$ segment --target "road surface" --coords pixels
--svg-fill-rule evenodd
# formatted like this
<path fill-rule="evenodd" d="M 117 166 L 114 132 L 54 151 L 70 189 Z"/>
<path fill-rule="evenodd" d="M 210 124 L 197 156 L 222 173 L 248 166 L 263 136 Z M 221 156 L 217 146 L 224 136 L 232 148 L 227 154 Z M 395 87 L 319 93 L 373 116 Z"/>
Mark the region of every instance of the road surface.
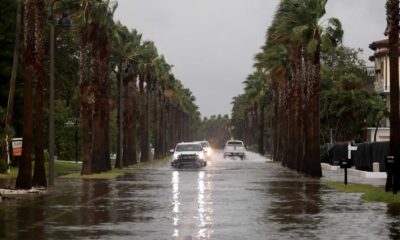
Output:
<path fill-rule="evenodd" d="M 223 240 L 268 239 L 400 239 L 400 207 L 366 203 L 361 202 L 359 194 L 351 194 L 339 193 L 324 186 L 321 181 L 305 178 L 274 163 L 268 162 L 262 157 L 249 152 L 246 160 L 234 159 L 222 159 L 222 152 L 217 152 L 215 157 L 206 168 L 199 170 L 173 170 L 168 163 L 157 164 L 122 177 L 116 180 L 103 181 L 95 180 L 57 180 L 57 189 L 50 194 L 29 199 L 4 201 L 0 203 L 0 239 L 137 239 L 144 240 L 181 239 L 219 239 Z"/>

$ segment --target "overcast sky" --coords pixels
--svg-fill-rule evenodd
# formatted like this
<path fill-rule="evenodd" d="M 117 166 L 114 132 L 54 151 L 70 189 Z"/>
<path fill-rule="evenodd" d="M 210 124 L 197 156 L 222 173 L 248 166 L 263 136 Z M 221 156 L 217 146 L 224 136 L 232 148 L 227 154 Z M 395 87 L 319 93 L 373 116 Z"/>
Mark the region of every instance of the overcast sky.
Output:
<path fill-rule="evenodd" d="M 144 40 L 151 40 L 155 42 L 160 54 L 164 54 L 168 62 L 174 65 L 173 72 L 178 79 L 193 92 L 197 99 L 197 103 L 203 116 L 209 116 L 215 114 L 230 114 L 232 98 L 243 92 L 243 82 L 248 74 L 252 73 L 253 56 L 259 51 L 259 47 L 264 43 L 265 32 L 270 24 L 279 0 L 118 0 L 118 8 L 114 17 L 130 28 L 135 28 L 142 32 Z M 383 33 L 386 25 L 385 10 L 385 0 L 329 0 L 327 6 L 327 17 L 335 16 L 341 20 L 345 32 L 344 42 L 347 46 L 364 49 L 363 57 L 365 61 L 372 52 L 367 48 L 370 42 L 384 38 Z"/>

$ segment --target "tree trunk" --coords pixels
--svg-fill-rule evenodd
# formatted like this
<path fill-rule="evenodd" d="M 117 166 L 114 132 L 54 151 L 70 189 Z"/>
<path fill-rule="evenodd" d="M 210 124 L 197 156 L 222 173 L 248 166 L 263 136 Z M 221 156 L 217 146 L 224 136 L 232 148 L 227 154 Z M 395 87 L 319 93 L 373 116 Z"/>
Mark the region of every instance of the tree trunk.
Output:
<path fill-rule="evenodd" d="M 45 40 L 46 36 L 44 28 L 45 10 L 45 5 L 44 0 L 36 0 L 36 15 L 35 31 L 36 63 L 36 74 L 35 97 L 35 112 L 36 116 L 35 137 L 35 161 L 33 181 L 33 185 L 37 186 L 46 187 L 47 185 L 44 163 L 44 96 L 46 76 L 47 78 L 45 63 Z"/>
<path fill-rule="evenodd" d="M 272 85 L 273 97 L 273 112 L 272 119 L 273 133 L 273 138 L 272 136 L 273 142 L 273 154 L 272 152 L 273 160 L 275 161 L 279 161 L 278 154 L 279 131 L 279 127 L 278 116 L 279 108 L 278 104 L 279 104 L 278 90 L 277 86 L 276 81 L 273 81 Z"/>
<path fill-rule="evenodd" d="M 146 74 L 143 74 L 139 81 L 140 99 L 140 122 L 141 142 L 140 140 L 141 149 L 140 154 L 141 152 L 140 161 L 140 162 L 144 162 L 148 161 L 148 154 L 149 150 L 148 141 L 148 136 L 147 115 L 147 110 L 146 95 L 144 87 L 144 83 L 146 78 Z"/>
<path fill-rule="evenodd" d="M 89 99 L 89 65 L 90 67 L 89 58 L 89 46 L 87 41 L 87 37 L 86 28 L 81 30 L 80 49 L 80 89 L 81 105 L 82 127 L 82 148 L 83 154 L 81 174 L 85 175 L 89 175 L 93 173 L 91 157 L 91 138 L 90 134 L 91 130 L 90 124 L 91 120 L 91 114 Z"/>
<path fill-rule="evenodd" d="M 134 73 L 132 73 L 128 76 L 124 82 L 126 86 L 124 95 L 126 100 L 124 112 L 124 132 L 125 130 L 124 139 L 124 148 L 123 165 L 128 166 L 137 163 L 136 148 L 136 118 L 137 118 L 136 114 L 137 110 L 136 105 L 136 92 L 137 92 L 136 88 L 137 76 L 136 69 L 134 69 Z"/>
<path fill-rule="evenodd" d="M 35 0 L 26 0 L 25 7 L 25 37 L 24 60 L 24 105 L 23 110 L 24 112 L 23 139 L 22 158 L 19 164 L 19 169 L 16 184 L 16 189 L 30 189 L 32 184 L 32 145 L 33 139 L 32 110 L 33 82 L 35 75 L 35 23 Z"/>
<path fill-rule="evenodd" d="M 258 152 L 262 155 L 266 154 L 265 153 L 264 145 L 265 129 L 265 100 L 263 99 L 261 100 L 260 109 L 260 113 L 259 128 L 258 133 L 259 131 L 258 140 Z"/>
<path fill-rule="evenodd" d="M 154 155 L 154 159 L 160 159 L 162 156 L 161 152 L 160 135 L 160 120 L 162 113 L 160 110 L 159 105 L 160 100 L 159 91 L 155 90 L 153 94 L 153 129 Z"/>
<path fill-rule="evenodd" d="M 117 146 L 117 152 L 116 157 L 115 168 L 120 168 L 120 170 L 123 166 L 123 130 L 122 128 L 123 118 L 122 114 L 123 110 L 123 102 L 122 98 L 123 94 L 123 79 L 122 60 L 118 65 L 118 72 L 117 76 L 118 82 L 118 91 L 117 108 L 118 106 L 117 112 L 117 116 L 118 132 L 117 137 L 118 135 Z"/>
<path fill-rule="evenodd" d="M 395 157 L 395 186 L 397 186 L 397 191 L 400 187 L 400 168 L 400 126 L 399 103 L 399 62 L 398 58 L 399 36 L 399 0 L 388 0 L 386 5 L 387 11 L 388 28 L 389 40 L 389 51 L 390 73 L 390 154 Z"/>
<path fill-rule="evenodd" d="M 103 114 L 105 101 L 102 90 L 102 76 L 103 72 L 101 55 L 100 54 L 101 50 L 101 46 L 97 37 L 92 38 L 93 53 L 94 56 L 93 77 L 92 89 L 94 97 L 93 127 L 93 138 L 92 161 L 92 169 L 94 173 L 98 173 L 102 172 L 106 170 L 105 157 L 105 138 L 104 129 L 106 126 L 104 125 Z M 98 25 L 94 23 L 94 29 L 99 29 Z"/>
<path fill-rule="evenodd" d="M 292 100 L 293 108 L 293 127 L 294 125 L 293 134 L 293 157 L 295 161 L 293 168 L 301 173 L 303 162 L 303 148 L 304 144 L 303 133 L 303 118 L 302 114 L 304 113 L 302 110 L 303 99 L 303 94 L 302 83 L 303 79 L 302 62 L 302 45 L 296 45 L 293 49 L 292 61 L 293 71 L 293 102 Z"/>
<path fill-rule="evenodd" d="M 112 169 L 111 165 L 110 152 L 110 101 L 109 103 L 110 97 L 110 78 L 109 74 L 110 66 L 110 47 L 107 28 L 103 25 L 101 28 L 102 35 L 101 33 L 102 38 L 100 55 L 101 63 L 102 82 L 101 86 L 102 100 L 102 117 L 101 117 L 103 129 L 102 129 L 104 136 L 104 148 L 103 171 L 107 171 Z"/>
<path fill-rule="evenodd" d="M 305 165 L 305 174 L 312 177 L 322 177 L 322 171 L 320 161 L 320 120 L 319 109 L 320 87 L 320 46 L 318 43 L 317 49 L 313 57 L 312 62 L 310 76 L 310 81 L 308 85 L 308 96 L 307 119 L 306 117 L 307 125 L 307 134 L 308 138 L 306 140 L 308 147 L 306 150 L 308 153 L 307 165 Z M 319 37 L 319 33 L 316 33 L 318 37 Z"/>
<path fill-rule="evenodd" d="M 14 51 L 13 58 L 13 64 L 10 83 L 10 88 L 7 105 L 7 110 L 6 114 L 5 123 L 6 128 L 8 128 L 11 124 L 13 113 L 14 100 L 16 84 L 18 69 L 19 59 L 20 41 L 21 29 L 22 7 L 23 3 L 22 0 L 18 0 L 16 1 L 17 5 L 17 18 L 16 22 L 15 41 Z"/>

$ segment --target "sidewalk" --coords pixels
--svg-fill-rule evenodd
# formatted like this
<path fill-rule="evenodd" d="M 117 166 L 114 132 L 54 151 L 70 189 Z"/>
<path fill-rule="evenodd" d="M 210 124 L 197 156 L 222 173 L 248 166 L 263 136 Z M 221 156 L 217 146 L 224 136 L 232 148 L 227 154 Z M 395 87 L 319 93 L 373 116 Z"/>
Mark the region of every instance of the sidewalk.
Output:
<path fill-rule="evenodd" d="M 386 172 L 369 172 L 352 169 L 348 169 L 348 183 L 353 183 L 368 184 L 380 187 L 384 187 L 386 183 Z M 344 182 L 344 169 L 340 169 L 340 166 L 332 166 L 323 162 L 321 165 L 323 173 L 323 177 L 322 180 L 329 181 L 339 181 Z"/>

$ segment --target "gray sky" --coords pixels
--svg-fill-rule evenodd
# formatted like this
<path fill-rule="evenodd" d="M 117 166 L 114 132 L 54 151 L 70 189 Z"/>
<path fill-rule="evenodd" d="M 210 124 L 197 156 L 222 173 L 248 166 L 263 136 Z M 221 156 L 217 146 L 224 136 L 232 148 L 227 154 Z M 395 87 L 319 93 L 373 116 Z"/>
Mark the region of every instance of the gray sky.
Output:
<path fill-rule="evenodd" d="M 168 62 L 174 65 L 173 72 L 178 79 L 193 92 L 197 99 L 197 103 L 203 116 L 209 116 L 215 114 L 230 114 L 232 97 L 243 92 L 243 82 L 248 74 L 252 73 L 253 56 L 259 51 L 259 47 L 264 43 L 265 32 L 272 20 L 273 14 L 279 0 L 118 0 L 118 8 L 114 17 L 130 28 L 134 28 L 143 33 L 143 39 L 154 41 L 160 54 L 164 54 Z M 344 42 L 347 46 L 364 49 L 363 59 L 367 59 L 372 53 L 368 48 L 370 42 L 384 38 L 383 33 L 386 25 L 385 14 L 385 0 L 329 0 L 327 7 L 327 17 L 336 17 L 341 20 L 345 32 Z"/>

